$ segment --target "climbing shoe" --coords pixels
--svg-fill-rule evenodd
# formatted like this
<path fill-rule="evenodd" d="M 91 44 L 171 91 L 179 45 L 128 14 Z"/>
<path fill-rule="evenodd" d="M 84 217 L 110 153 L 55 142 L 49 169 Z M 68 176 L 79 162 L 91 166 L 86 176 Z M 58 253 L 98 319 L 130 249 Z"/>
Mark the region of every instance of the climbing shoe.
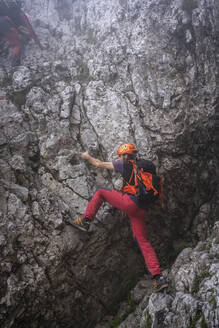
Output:
<path fill-rule="evenodd" d="M 161 275 L 158 275 L 154 277 L 153 280 L 153 284 L 154 292 L 158 292 L 168 287 L 168 284 L 165 278 Z"/>
<path fill-rule="evenodd" d="M 90 224 L 90 220 L 88 218 L 80 217 L 75 219 L 74 218 L 72 225 L 73 223 L 73 226 L 80 230 L 85 231 L 87 232 L 89 229 Z"/>

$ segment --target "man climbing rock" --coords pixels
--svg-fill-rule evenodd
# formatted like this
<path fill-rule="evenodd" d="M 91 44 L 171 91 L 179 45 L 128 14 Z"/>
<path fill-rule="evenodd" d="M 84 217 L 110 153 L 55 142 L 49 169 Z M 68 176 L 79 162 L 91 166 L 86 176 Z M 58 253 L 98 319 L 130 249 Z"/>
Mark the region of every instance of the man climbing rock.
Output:
<path fill-rule="evenodd" d="M 134 238 L 137 242 L 140 248 L 145 261 L 146 266 L 151 274 L 154 282 L 154 290 L 159 291 L 167 287 L 167 282 L 163 276 L 158 259 L 150 243 L 146 238 L 146 232 L 145 219 L 148 209 L 148 205 L 140 201 L 135 192 L 136 182 L 136 173 L 140 164 L 143 163 L 146 165 L 149 172 L 148 177 L 151 173 L 155 174 L 156 169 L 154 165 L 151 161 L 142 160 L 137 158 L 137 152 L 135 146 L 132 144 L 123 144 L 118 149 L 117 153 L 119 156 L 119 160 L 112 162 L 104 162 L 89 155 L 89 153 L 85 152 L 81 154 L 82 159 L 86 160 L 95 167 L 111 170 L 121 174 L 123 181 L 122 192 L 105 188 L 98 189 L 88 204 L 85 213 L 81 217 L 74 219 L 73 224 L 75 227 L 83 231 L 88 231 L 89 229 L 90 223 L 94 218 L 103 202 L 107 202 L 116 208 L 122 211 L 128 215 L 131 223 Z"/>
<path fill-rule="evenodd" d="M 42 49 L 40 42 L 31 25 L 26 15 L 21 9 L 21 0 L 0 0 L 0 39 L 5 38 L 9 43 L 13 49 L 13 53 L 12 66 L 16 66 L 20 65 L 21 49 L 21 40 L 20 36 L 27 38 L 33 38 L 38 45 Z"/>

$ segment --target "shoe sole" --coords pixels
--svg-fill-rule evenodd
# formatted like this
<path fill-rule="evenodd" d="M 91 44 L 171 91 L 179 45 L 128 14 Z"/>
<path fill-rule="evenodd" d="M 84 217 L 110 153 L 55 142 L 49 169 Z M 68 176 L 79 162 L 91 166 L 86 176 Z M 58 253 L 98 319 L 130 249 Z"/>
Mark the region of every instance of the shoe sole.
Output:
<path fill-rule="evenodd" d="M 72 226 L 79 230 L 83 231 L 84 232 L 88 232 L 88 230 L 84 228 L 79 226 L 76 224 L 72 223 Z"/>
<path fill-rule="evenodd" d="M 168 284 L 166 284 L 162 285 L 159 289 L 154 290 L 154 292 L 158 292 L 162 290 L 163 290 L 163 289 L 168 287 Z"/>

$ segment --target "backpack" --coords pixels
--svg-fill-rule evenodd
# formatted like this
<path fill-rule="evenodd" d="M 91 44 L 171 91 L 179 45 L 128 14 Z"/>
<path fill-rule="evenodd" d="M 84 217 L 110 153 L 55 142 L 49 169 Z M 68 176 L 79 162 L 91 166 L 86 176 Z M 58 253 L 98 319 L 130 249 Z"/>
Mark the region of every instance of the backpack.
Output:
<path fill-rule="evenodd" d="M 160 197 L 162 197 L 162 188 L 161 177 L 156 174 L 156 168 L 154 164 L 150 161 L 142 159 L 134 161 L 135 160 L 128 160 L 132 165 L 132 171 L 130 176 L 129 181 L 124 181 L 123 187 L 121 188 L 123 192 L 130 194 L 135 195 L 137 199 L 140 204 L 151 205 Z M 163 207 L 163 201 L 162 204 Z"/>

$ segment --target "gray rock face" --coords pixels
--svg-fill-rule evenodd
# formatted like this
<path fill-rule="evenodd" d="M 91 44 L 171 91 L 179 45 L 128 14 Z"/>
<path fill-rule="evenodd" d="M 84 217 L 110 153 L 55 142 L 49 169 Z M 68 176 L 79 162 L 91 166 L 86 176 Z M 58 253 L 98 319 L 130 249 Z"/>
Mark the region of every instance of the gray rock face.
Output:
<path fill-rule="evenodd" d="M 179 254 L 168 275 L 169 287 L 165 293 L 153 293 L 151 290 L 151 283 L 147 276 L 138 283 L 135 288 L 131 291 L 129 301 L 121 305 L 116 318 L 121 320 L 125 317 L 127 318 L 117 326 L 120 328 L 163 328 L 168 327 L 173 328 L 178 327 L 182 328 L 195 327 L 210 327 L 214 328 L 218 327 L 219 321 L 219 282 L 218 269 L 219 263 L 218 259 L 219 249 L 218 239 L 219 231 L 219 221 L 217 221 L 209 238 L 203 242 L 199 242 L 195 248 L 186 248 Z M 108 322 L 94 328 L 105 328 L 110 326 Z M 130 313 L 133 308 L 133 304 L 135 304 L 134 312 Z"/>
<path fill-rule="evenodd" d="M 26 44 L 22 57 L 22 65 L 13 70 L 10 65 L 11 51 L 6 42 L 0 40 L 0 279 L 0 327 L 93 327 L 121 298 L 131 279 L 145 269 L 143 261 L 132 241 L 128 220 L 119 221 L 120 214 L 106 205 L 102 207 L 94 222 L 91 235 L 83 236 L 70 226 L 71 218 L 82 214 L 89 198 L 99 186 L 118 187 L 119 181 L 116 175 L 96 170 L 82 161 L 79 155 L 85 149 L 98 158 L 108 161 L 114 160 L 118 145 L 124 142 L 134 142 L 140 154 L 154 161 L 164 181 L 165 210 L 157 206 L 147 216 L 147 235 L 156 249 L 163 266 L 169 264 L 186 243 L 206 239 L 213 224 L 217 218 L 218 200 L 218 94 L 219 4 L 217 0 L 149 0 L 145 1 L 133 0 L 77 0 L 31 1 L 24 1 L 24 10 L 28 15 L 44 47 L 41 51 L 33 41 Z M 217 253 L 216 241 L 209 254 L 197 249 L 198 259 L 193 250 L 188 247 L 184 252 L 192 258 L 191 273 L 187 262 L 178 264 L 180 256 L 171 271 L 173 275 L 183 277 L 174 285 L 177 295 L 167 313 L 165 302 L 170 305 L 170 294 L 164 300 L 155 295 L 151 300 L 150 315 L 153 321 L 156 316 L 156 302 L 160 301 L 159 310 L 175 320 L 174 314 L 180 303 L 184 312 L 190 302 L 197 311 L 201 310 L 209 327 L 211 322 L 217 324 L 216 317 L 207 306 L 212 294 L 203 299 L 201 290 L 215 284 L 215 280 L 205 278 L 192 302 L 190 294 L 196 284 L 196 276 L 205 268 L 213 278 L 217 263 L 208 268 L 208 263 Z"/>
<path fill-rule="evenodd" d="M 175 294 L 152 294 L 149 299 L 148 305 L 144 311 L 140 324 L 140 328 L 149 327 L 145 324 L 150 321 L 150 327 L 176 327 L 185 328 L 190 326 L 195 327 L 218 327 L 219 323 L 219 263 L 218 259 L 219 249 L 218 239 L 219 231 L 219 222 L 217 222 L 214 227 L 211 237 L 204 242 L 200 242 L 194 249 L 189 248 L 182 251 L 178 257 L 172 268 L 169 277 Z"/>

